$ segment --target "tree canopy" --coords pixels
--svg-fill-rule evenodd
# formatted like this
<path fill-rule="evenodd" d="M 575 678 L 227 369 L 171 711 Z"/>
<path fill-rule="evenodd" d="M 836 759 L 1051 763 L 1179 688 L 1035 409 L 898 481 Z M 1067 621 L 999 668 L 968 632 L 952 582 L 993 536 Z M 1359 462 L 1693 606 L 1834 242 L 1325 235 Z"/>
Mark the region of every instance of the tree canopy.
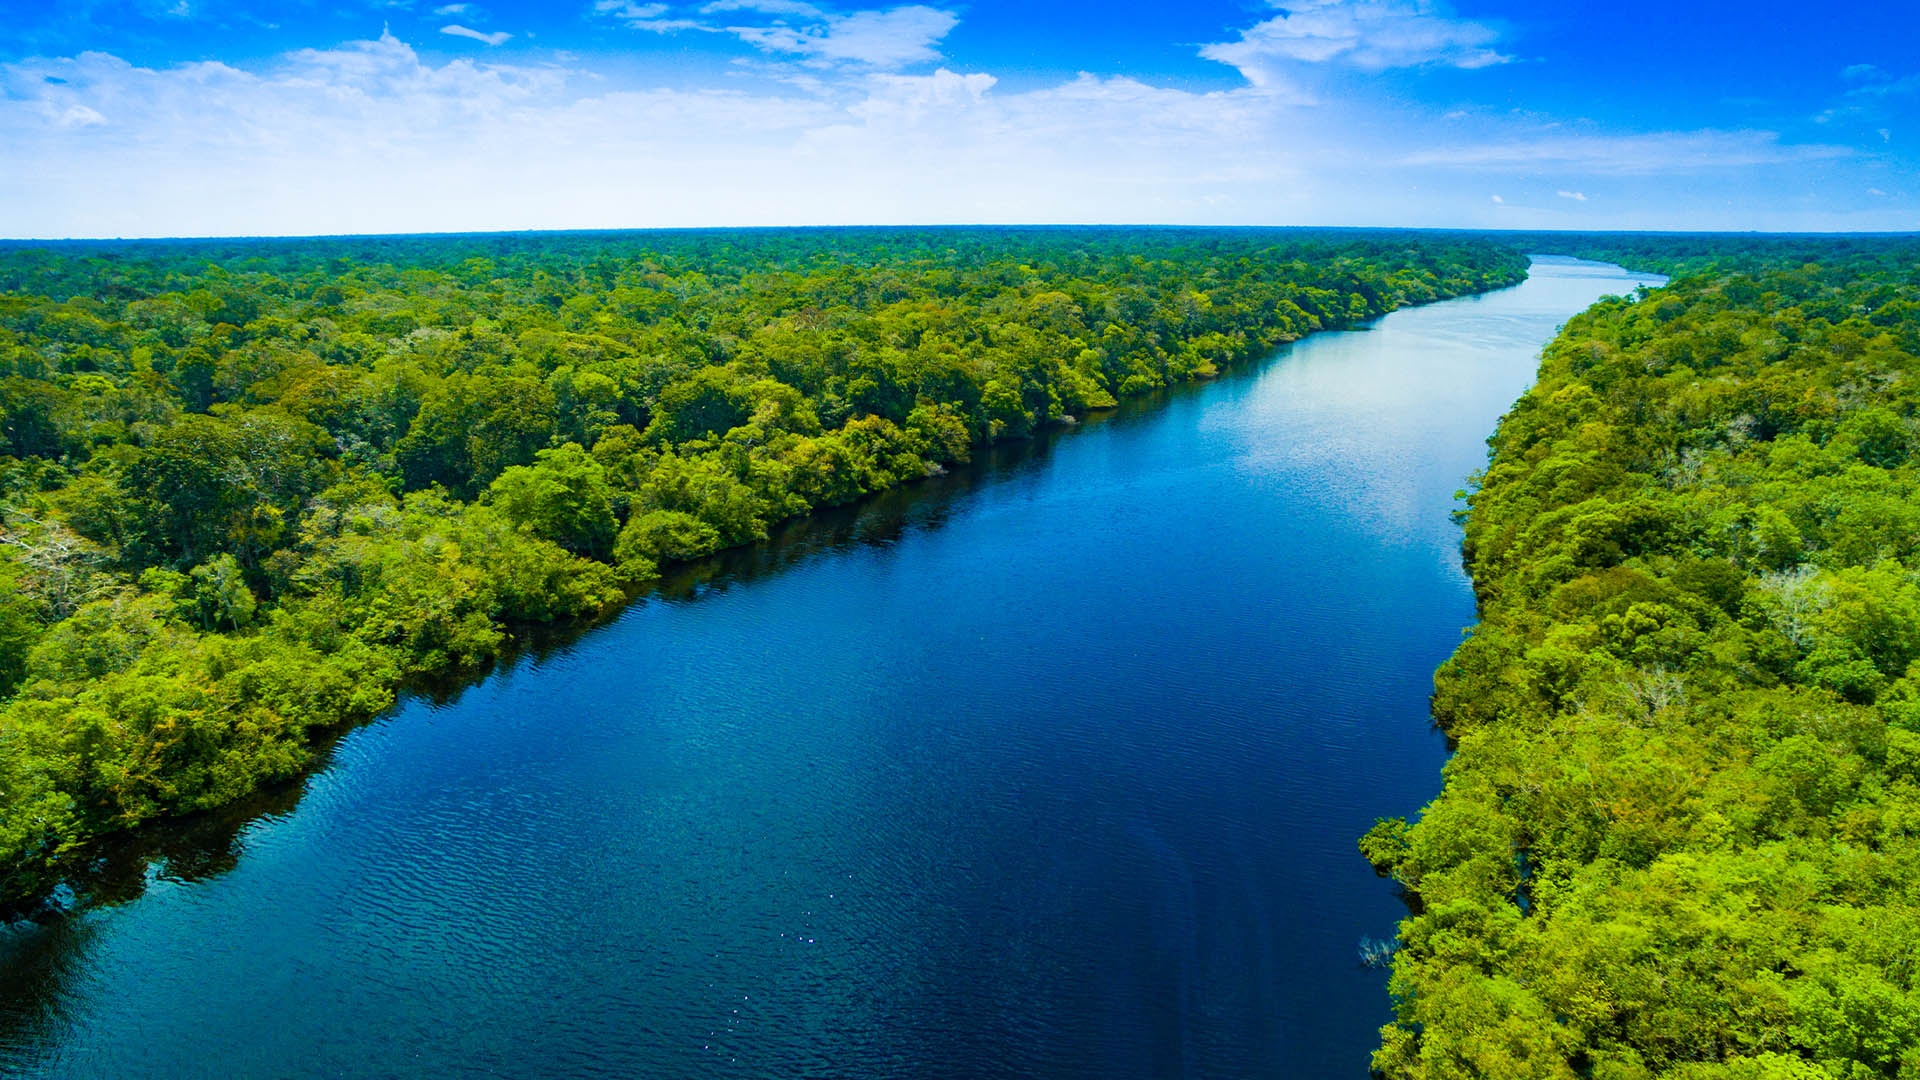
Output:
<path fill-rule="evenodd" d="M 0 902 L 41 895 L 94 839 L 152 817 L 218 806 L 303 766 L 312 729 L 368 716 L 390 705 L 402 679 L 469 668 L 497 654 L 515 625 L 594 615 L 646 585 L 660 564 L 763 538 L 770 523 L 961 465 L 984 442 L 1025 435 L 1132 395 L 1203 377 L 1320 328 L 1345 326 L 1393 308 L 1515 283 L 1525 258 L 1489 240 L 1451 235 L 1253 230 L 738 230 L 734 231 L 66 244 L 0 248 Z"/>
<path fill-rule="evenodd" d="M 1920 317 L 1920 242 L 1909 239 L 1587 239 L 1565 244 L 1683 273 L 1664 289 L 1603 301 L 1572 321 L 1546 351 L 1538 382 L 1501 423 L 1466 516 L 1466 550 L 1482 620 L 1438 674 L 1434 714 L 1458 745 L 1441 794 L 1415 823 L 1382 821 L 1361 848 L 1406 888 L 1415 913 L 1403 924 L 1392 982 L 1398 1011 L 1374 1063 L 1385 1076 L 1714 1080 L 1920 1078 Z"/>

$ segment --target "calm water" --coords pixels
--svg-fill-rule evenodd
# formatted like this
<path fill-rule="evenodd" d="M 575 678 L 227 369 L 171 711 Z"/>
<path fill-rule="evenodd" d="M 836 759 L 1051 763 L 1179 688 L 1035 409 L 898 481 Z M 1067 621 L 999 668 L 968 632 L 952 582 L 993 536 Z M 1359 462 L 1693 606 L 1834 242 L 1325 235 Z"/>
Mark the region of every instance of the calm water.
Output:
<path fill-rule="evenodd" d="M 1540 258 L 1524 286 L 1388 316 L 1369 331 L 1316 336 L 1217 384 L 1126 409 L 1045 444 L 1008 449 L 973 470 L 793 529 L 769 546 L 716 561 L 607 626 L 495 675 L 444 705 L 419 700 L 345 737 L 299 800 L 207 838 L 181 840 L 138 900 L 45 927 L 0 931 L 0 1074 L 69 1077 L 580 1075 L 671 1077 L 1360 1077 L 1388 1007 L 1384 974 L 1357 963 L 1357 940 L 1390 935 L 1403 906 L 1354 849 L 1375 816 L 1413 812 L 1437 791 L 1445 747 L 1426 719 L 1431 673 L 1473 617 L 1449 509 L 1496 419 L 1529 382 L 1538 349 L 1569 314 L 1643 280 L 1597 264 Z"/>

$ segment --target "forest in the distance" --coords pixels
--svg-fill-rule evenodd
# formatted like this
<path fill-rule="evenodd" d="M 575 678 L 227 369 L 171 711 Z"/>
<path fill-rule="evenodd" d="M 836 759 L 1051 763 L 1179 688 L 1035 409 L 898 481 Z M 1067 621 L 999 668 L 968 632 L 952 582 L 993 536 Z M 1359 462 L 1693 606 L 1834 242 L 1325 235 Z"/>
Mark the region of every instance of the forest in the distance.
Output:
<path fill-rule="evenodd" d="M 91 842 L 149 819 L 221 806 L 304 767 L 313 730 L 377 714 L 410 679 L 477 667 L 502 650 L 515 626 L 592 616 L 644 587 L 662 564 L 762 538 L 769 523 L 941 471 L 992 440 L 1026 435 L 1134 395 L 1202 377 L 1320 328 L 1347 326 L 1400 306 L 1496 288 L 1522 279 L 1526 258 L 1484 238 L 1375 232 L 986 229 L 730 231 L 71 244 L 0 249 L 0 902 L 31 903 L 92 855 Z"/>

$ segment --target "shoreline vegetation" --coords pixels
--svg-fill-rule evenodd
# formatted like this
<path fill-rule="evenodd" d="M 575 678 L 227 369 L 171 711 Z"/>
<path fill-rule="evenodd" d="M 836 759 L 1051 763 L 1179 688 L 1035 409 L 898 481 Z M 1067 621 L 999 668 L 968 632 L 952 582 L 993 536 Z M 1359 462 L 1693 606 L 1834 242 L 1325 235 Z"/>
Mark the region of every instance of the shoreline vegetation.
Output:
<path fill-rule="evenodd" d="M 510 628 L 595 617 L 643 590 L 663 565 L 764 538 L 770 524 L 942 471 L 996 440 L 1020 437 L 1132 396 L 1210 376 L 1316 330 L 1349 326 L 1402 306 L 1486 291 L 1522 281 L 1527 259 L 1511 246 L 1471 235 L 1304 230 L 947 229 L 943 230 L 782 230 L 66 244 L 0 247 L 0 910 L 27 911 L 134 825 L 231 805 L 309 763 L 317 735 L 381 713 L 406 683 L 478 670 L 510 644 Z"/>
<path fill-rule="evenodd" d="M 1401 925 L 1391 984 L 1397 1012 L 1373 1061 L 1376 1074 L 1401 1080 L 1479 1077 L 1614 1080 L 1909 1080 L 1920 1075 L 1920 389 L 1920 238 L 1606 237 L 1534 240 L 1533 250 L 1583 255 L 1675 275 L 1658 291 L 1602 301 L 1571 321 L 1545 351 L 1538 381 L 1501 422 L 1463 518 L 1481 620 L 1437 675 L 1433 715 L 1456 744 L 1441 794 L 1416 822 L 1383 820 L 1360 842 L 1363 853 L 1404 887 L 1412 915 Z"/>

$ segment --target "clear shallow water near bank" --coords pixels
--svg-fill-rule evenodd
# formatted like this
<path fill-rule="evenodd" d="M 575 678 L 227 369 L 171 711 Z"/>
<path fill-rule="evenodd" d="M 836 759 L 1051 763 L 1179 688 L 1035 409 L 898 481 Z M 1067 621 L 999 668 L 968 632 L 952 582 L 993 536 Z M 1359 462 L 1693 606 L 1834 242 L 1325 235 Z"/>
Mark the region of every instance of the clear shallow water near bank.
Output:
<path fill-rule="evenodd" d="M 776 543 L 716 560 L 576 641 L 511 666 L 443 704 L 417 700 L 343 738 L 298 803 L 246 823 L 227 849 L 182 851 L 137 900 L 42 928 L 0 931 L 0 1074 L 115 1077 L 500 1075 L 791 1076 L 1360 1077 L 1387 1009 L 1384 973 L 1358 965 L 1359 937 L 1388 937 L 1404 909 L 1353 847 L 1374 816 L 1412 813 L 1438 790 L 1444 746 L 1425 716 L 1432 672 L 1474 617 L 1448 510 L 1498 417 L 1531 380 L 1539 348 L 1570 314 L 1647 279 L 1595 264 L 1542 258 L 1518 288 L 1389 315 L 1364 332 L 1318 335 L 1214 384 L 1124 408 L 1057 439 L 998 451 L 979 467 L 786 529 Z"/>

